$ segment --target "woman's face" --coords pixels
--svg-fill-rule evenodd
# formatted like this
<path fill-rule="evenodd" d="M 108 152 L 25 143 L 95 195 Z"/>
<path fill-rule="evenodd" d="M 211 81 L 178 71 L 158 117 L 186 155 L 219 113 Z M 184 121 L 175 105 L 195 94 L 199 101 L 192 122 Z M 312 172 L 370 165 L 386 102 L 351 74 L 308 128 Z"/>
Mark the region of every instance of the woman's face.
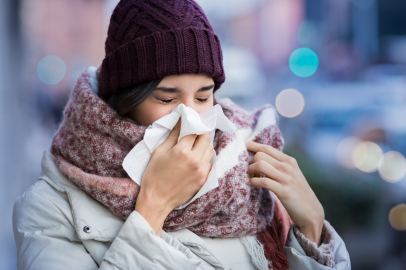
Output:
<path fill-rule="evenodd" d="M 214 81 L 209 75 L 203 74 L 193 74 L 172 75 L 164 77 L 154 91 L 139 105 L 132 110 L 128 116 L 140 124 L 148 126 L 160 118 L 171 113 L 173 109 L 182 103 L 186 106 L 191 108 L 199 113 L 213 106 L 213 97 Z"/>

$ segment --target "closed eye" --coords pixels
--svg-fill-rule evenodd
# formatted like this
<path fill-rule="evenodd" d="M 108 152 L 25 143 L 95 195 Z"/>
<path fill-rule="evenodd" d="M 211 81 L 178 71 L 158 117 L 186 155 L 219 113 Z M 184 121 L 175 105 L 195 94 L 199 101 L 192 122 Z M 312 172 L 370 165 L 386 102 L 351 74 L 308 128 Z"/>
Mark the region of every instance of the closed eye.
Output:
<path fill-rule="evenodd" d="M 165 103 L 169 103 L 175 99 L 171 99 L 163 100 L 165 99 L 161 99 L 159 100 Z"/>
<path fill-rule="evenodd" d="M 169 103 L 173 101 L 175 99 L 157 99 L 164 103 Z M 208 102 L 206 101 L 210 98 L 202 99 L 197 98 L 198 101 L 203 103 L 204 102 Z"/>

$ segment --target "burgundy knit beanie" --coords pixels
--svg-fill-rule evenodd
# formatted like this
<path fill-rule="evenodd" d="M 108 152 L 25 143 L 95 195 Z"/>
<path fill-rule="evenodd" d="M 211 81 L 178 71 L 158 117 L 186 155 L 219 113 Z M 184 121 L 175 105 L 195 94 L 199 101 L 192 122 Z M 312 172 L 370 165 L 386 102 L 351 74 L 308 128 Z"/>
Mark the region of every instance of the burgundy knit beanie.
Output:
<path fill-rule="evenodd" d="M 214 32 L 212 27 L 200 6 L 192 0 L 121 0 L 115 8 L 111 17 L 105 47 L 106 55 L 101 65 L 99 95 L 106 100 L 118 90 L 151 80 L 160 79 L 168 75 L 191 73 L 205 73 L 212 77 L 215 84 L 214 91 L 218 89 L 225 80 L 222 59 L 222 52 L 219 38 Z"/>

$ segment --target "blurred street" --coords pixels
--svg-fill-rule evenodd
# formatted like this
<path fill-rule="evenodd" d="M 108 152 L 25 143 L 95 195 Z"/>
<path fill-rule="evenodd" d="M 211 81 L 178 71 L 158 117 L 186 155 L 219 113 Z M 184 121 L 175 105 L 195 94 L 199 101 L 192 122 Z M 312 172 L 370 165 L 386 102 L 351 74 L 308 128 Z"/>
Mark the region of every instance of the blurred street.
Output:
<path fill-rule="evenodd" d="M 222 44 L 226 81 L 216 93 L 218 98 L 228 97 L 248 111 L 267 103 L 274 105 L 279 113 L 279 128 L 285 141 L 284 152 L 296 158 L 302 171 L 324 207 L 326 218 L 343 238 L 350 253 L 352 268 L 356 270 L 406 270 L 406 24 L 406 0 L 346 0 L 334 1 L 312 0 L 197 0 L 207 15 Z M 2 220 L 0 234 L 0 270 L 16 270 L 16 251 L 12 227 L 12 210 L 15 199 L 37 180 L 41 169 L 42 152 L 50 147 L 51 141 L 61 119 L 64 106 L 79 75 L 89 66 L 99 66 L 104 57 L 104 47 L 110 15 L 118 0 L 5 0 L 0 2 L 0 203 Z"/>

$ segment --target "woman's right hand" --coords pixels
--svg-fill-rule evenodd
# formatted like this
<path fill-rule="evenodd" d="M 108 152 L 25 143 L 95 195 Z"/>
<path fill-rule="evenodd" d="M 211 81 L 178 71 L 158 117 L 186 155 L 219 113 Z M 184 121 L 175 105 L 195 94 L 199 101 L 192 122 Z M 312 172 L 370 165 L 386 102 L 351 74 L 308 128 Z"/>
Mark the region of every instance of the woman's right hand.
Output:
<path fill-rule="evenodd" d="M 214 152 L 213 148 L 210 144 L 210 135 L 207 133 L 200 135 L 189 135 L 185 136 L 177 143 L 180 131 L 180 119 L 167 139 L 153 152 L 151 159 L 143 175 L 140 191 L 137 198 L 135 210 L 141 214 L 150 224 L 157 235 L 159 235 L 166 217 L 173 209 L 185 203 L 197 193 L 206 181 L 211 168 L 210 160 Z"/>

